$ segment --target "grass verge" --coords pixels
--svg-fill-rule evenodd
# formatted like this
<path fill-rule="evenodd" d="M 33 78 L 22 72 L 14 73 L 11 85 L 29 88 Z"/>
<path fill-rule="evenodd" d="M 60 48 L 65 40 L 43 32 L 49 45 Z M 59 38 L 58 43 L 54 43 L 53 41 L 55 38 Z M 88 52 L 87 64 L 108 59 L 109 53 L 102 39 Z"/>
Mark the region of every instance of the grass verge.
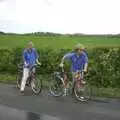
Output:
<path fill-rule="evenodd" d="M 92 96 L 105 97 L 116 98 L 120 98 L 120 89 L 116 88 L 112 88 L 110 87 L 106 88 L 100 87 L 102 88 L 98 88 L 94 86 L 90 87 L 92 88 L 91 91 L 92 92 Z M 0 83 L 9 84 L 16 84 L 16 75 L 4 74 L 0 74 Z M 40 75 L 39 78 L 42 79 L 42 86 L 44 89 L 48 89 L 50 82 L 50 78 L 51 77 L 47 76 Z"/>

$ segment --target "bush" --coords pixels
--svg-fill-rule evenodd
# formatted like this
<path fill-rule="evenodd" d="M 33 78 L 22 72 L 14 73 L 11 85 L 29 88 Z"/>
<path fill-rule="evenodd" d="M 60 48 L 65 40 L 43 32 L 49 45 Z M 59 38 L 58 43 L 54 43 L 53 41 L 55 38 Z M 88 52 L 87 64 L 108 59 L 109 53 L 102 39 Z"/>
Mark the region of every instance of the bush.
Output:
<path fill-rule="evenodd" d="M 120 73 L 120 48 L 114 48 L 110 49 L 106 48 L 95 48 L 97 49 L 93 49 L 93 51 L 91 55 L 92 59 L 91 57 L 92 63 L 90 64 L 92 68 L 95 68 L 92 70 L 95 70 L 96 75 L 93 75 L 93 79 L 90 80 L 93 81 L 94 81 L 95 85 L 106 87 L 110 86 L 115 87 L 116 87 L 120 86 L 120 83 L 118 79 L 119 79 Z"/>
<path fill-rule="evenodd" d="M 87 76 L 87 80 L 93 85 L 95 85 L 98 87 L 120 87 L 120 48 L 94 48 L 96 49 L 88 50 L 89 62 L 89 72 Z M 44 74 L 42 75 L 49 74 L 53 71 L 58 70 L 59 70 L 59 68 L 58 66 L 60 62 L 63 55 L 68 52 L 72 50 L 68 49 L 64 49 L 58 50 L 49 49 L 49 48 L 45 50 L 38 50 L 41 59 L 40 60 L 42 64 L 42 65 L 37 72 L 39 73 L 37 74 Z M 0 72 L 3 73 L 12 74 L 16 74 L 17 72 L 17 67 L 16 65 L 22 61 L 22 54 L 23 48 L 15 48 L 11 50 L 5 49 L 0 49 Z M 66 64 L 66 71 L 70 71 L 70 63 Z"/>

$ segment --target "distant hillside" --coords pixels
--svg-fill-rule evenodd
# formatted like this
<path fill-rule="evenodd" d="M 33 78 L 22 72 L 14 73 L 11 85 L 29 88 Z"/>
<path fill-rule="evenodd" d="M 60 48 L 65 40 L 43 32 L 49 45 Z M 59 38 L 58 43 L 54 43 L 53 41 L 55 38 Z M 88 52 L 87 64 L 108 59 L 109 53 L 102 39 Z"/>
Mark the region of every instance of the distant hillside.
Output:
<path fill-rule="evenodd" d="M 120 34 L 113 34 L 115 35 L 111 34 L 90 34 L 92 35 L 88 34 L 80 33 L 68 34 L 64 34 L 49 32 L 39 32 L 25 33 L 21 34 L 15 33 L 7 33 L 0 31 L 0 35 L 6 35 L 4 34 L 9 35 L 30 35 L 43 36 L 100 36 L 113 37 L 120 37 Z"/>
<path fill-rule="evenodd" d="M 5 33 L 1 31 L 0 30 L 0 35 L 4 35 Z"/>

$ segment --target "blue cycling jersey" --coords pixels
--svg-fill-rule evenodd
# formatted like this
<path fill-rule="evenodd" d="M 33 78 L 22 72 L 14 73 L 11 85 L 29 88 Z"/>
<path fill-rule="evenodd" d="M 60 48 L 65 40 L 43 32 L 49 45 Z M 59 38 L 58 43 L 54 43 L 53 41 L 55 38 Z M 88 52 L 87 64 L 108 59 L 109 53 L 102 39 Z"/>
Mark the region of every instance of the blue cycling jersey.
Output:
<path fill-rule="evenodd" d="M 72 72 L 76 72 L 78 70 L 82 70 L 84 67 L 85 63 L 88 63 L 88 58 L 86 53 L 84 51 L 82 54 L 78 55 L 77 53 L 73 52 L 71 53 L 64 54 L 66 55 L 62 58 L 67 59 L 69 59 L 71 61 L 72 65 L 71 66 L 71 70 Z"/>
<path fill-rule="evenodd" d="M 31 48 L 33 49 L 26 49 L 23 51 L 23 55 L 24 65 L 26 67 L 34 65 L 36 63 L 36 59 L 40 58 L 39 57 L 39 56 L 35 48 Z"/>

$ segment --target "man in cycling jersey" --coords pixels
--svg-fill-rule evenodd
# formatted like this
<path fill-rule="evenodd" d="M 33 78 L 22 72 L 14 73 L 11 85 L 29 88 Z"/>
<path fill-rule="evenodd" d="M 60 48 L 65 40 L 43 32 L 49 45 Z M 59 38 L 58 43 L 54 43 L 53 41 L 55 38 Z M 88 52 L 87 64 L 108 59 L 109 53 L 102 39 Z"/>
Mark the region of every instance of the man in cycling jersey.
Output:
<path fill-rule="evenodd" d="M 88 62 L 88 58 L 86 52 L 84 50 L 84 46 L 81 44 L 77 44 L 74 49 L 74 52 L 71 52 L 64 55 L 61 61 L 60 66 L 61 67 L 65 66 L 64 65 L 64 60 L 69 59 L 70 60 L 72 64 L 71 67 L 71 71 L 73 76 L 73 80 L 75 80 L 75 73 L 78 71 L 84 70 L 82 71 L 87 72 Z M 65 86 L 65 91 L 64 91 L 66 95 L 67 89 L 67 83 Z M 85 81 L 81 81 L 84 83 L 85 83 Z"/>
<path fill-rule="evenodd" d="M 33 44 L 30 40 L 30 42 L 28 42 L 27 47 L 23 52 L 23 63 L 24 61 L 23 69 L 23 73 L 21 85 L 20 90 L 22 94 L 23 95 L 24 95 L 24 91 L 27 79 L 29 76 L 29 72 L 31 67 L 36 63 L 40 65 L 39 61 L 38 60 L 39 56 L 37 51 L 34 47 L 33 49 Z M 34 71 L 35 73 L 35 68 Z"/>

